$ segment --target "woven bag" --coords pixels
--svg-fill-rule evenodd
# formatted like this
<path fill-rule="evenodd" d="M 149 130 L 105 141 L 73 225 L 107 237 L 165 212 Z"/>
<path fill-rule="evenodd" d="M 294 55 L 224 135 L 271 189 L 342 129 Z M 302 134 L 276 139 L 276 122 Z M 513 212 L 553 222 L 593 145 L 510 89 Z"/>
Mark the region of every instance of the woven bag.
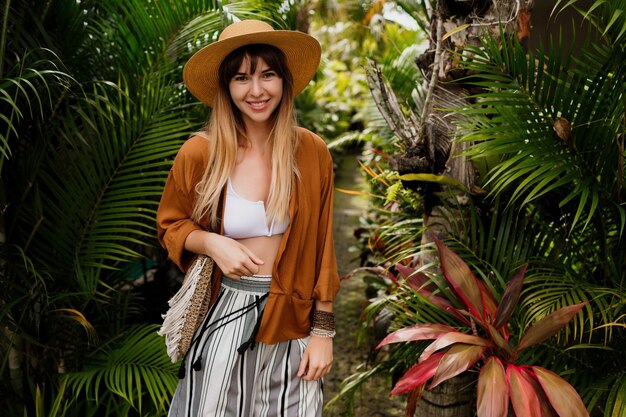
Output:
<path fill-rule="evenodd" d="M 173 363 L 184 357 L 189 349 L 193 336 L 207 314 L 211 296 L 211 279 L 214 263 L 213 259 L 204 255 L 197 255 L 188 269 L 181 287 L 168 302 L 169 306 L 167 313 L 162 316 L 164 320 L 158 334 L 165 337 L 167 352 Z"/>

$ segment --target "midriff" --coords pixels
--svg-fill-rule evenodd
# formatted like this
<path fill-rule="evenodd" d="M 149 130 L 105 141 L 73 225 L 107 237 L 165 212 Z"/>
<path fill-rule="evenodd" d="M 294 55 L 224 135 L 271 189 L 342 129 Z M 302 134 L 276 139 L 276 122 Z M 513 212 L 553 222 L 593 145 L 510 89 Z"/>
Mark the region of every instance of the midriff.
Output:
<path fill-rule="evenodd" d="M 281 234 L 269 236 L 270 237 L 264 236 L 254 237 L 242 239 L 237 239 L 237 241 L 246 247 L 259 258 L 264 261 L 264 265 L 260 265 L 260 269 L 257 275 L 271 275 L 273 267 L 283 235 Z"/>

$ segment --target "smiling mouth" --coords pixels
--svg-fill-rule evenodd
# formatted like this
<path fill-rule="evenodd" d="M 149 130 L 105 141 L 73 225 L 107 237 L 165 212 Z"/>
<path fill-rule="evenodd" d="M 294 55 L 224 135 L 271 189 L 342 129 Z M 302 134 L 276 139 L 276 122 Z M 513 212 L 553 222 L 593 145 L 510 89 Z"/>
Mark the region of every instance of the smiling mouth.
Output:
<path fill-rule="evenodd" d="M 247 103 L 254 109 L 261 109 L 265 107 L 265 105 L 269 102 L 269 98 L 268 100 L 261 101 L 249 102 Z"/>

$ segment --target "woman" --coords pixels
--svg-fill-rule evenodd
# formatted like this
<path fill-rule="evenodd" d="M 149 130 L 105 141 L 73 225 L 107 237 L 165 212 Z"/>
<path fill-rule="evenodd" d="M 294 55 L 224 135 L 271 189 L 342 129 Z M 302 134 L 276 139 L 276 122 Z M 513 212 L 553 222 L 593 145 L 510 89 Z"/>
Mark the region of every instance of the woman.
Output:
<path fill-rule="evenodd" d="M 322 404 L 322 378 L 331 370 L 334 323 L 332 304 L 339 285 L 332 235 L 333 171 L 332 161 L 324 142 L 311 132 L 296 126 L 293 105 L 294 98 L 308 83 L 315 73 L 320 59 L 320 44 L 308 34 L 292 31 L 275 31 L 262 21 L 248 20 L 229 25 L 221 34 L 219 40 L 196 53 L 184 67 L 184 81 L 191 93 L 213 109 L 208 128 L 185 142 L 174 161 L 157 213 L 159 239 L 173 261 L 184 271 L 196 253 L 210 255 L 217 265 L 212 278 L 213 290 L 210 311 L 195 336 L 183 366 L 185 371 L 171 404 L 169 416 L 320 416 Z"/>

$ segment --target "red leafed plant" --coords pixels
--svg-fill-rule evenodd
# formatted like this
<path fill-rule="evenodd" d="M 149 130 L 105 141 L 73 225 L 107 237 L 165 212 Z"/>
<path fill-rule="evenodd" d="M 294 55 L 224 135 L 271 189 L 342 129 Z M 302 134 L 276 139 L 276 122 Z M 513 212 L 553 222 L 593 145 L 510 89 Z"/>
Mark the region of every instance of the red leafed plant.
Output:
<path fill-rule="evenodd" d="M 423 389 L 430 379 L 430 389 L 470 369 L 479 370 L 477 393 L 477 417 L 508 417 L 510 403 L 516 417 L 580 417 L 589 415 L 579 395 L 569 383 L 556 374 L 542 367 L 516 364 L 518 353 L 553 336 L 567 324 L 586 303 L 576 304 L 559 309 L 535 323 L 525 332 L 516 345 L 511 341 L 508 323 L 518 302 L 527 265 L 523 266 L 510 280 L 498 305 L 492 291 L 473 274 L 467 264 L 455 253 L 440 241 L 436 240 L 442 273 L 447 280 L 452 294 L 464 308 L 456 308 L 450 300 L 434 294 L 434 288 L 427 275 L 402 265 L 397 265 L 398 272 L 407 277 L 407 283 L 437 307 L 448 312 L 460 322 L 459 328 L 469 329 L 468 334 L 448 325 L 430 323 L 413 325 L 396 331 L 387 336 L 377 348 L 393 343 L 426 340 L 434 340 L 420 355 L 418 363 L 409 369 L 398 381 L 392 391 L 392 395 Z"/>

